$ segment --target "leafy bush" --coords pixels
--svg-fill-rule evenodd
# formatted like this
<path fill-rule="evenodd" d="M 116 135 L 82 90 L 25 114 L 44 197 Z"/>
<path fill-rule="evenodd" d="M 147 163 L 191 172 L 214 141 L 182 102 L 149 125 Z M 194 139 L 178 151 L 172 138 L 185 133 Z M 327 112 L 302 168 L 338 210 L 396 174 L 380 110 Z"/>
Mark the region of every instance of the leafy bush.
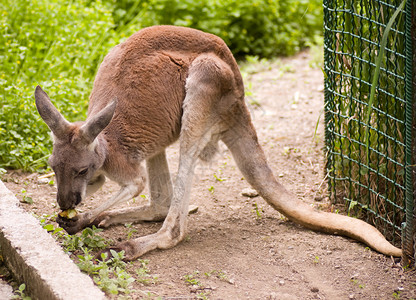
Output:
<path fill-rule="evenodd" d="M 300 50 L 307 43 L 313 41 L 314 36 L 322 32 L 322 2 L 317 0 L 309 1 L 279 0 L 281 1 L 261 0 L 250 1 L 244 0 L 204 0 L 200 1 L 188 0 L 150 0 L 146 1 L 126 0 L 120 1 L 106 0 L 116 6 L 113 12 L 115 23 L 119 26 L 126 28 L 126 24 L 138 28 L 161 24 L 168 24 L 191 27 L 215 34 L 223 38 L 235 55 L 241 57 L 249 54 L 265 57 L 281 54 L 285 55 L 292 54 Z"/>
<path fill-rule="evenodd" d="M 20 168 L 33 170 L 39 167 L 44 167 L 52 146 L 46 126 L 38 115 L 34 103 L 33 93 L 37 83 L 45 88 L 57 106 L 64 111 L 69 120 L 75 120 L 84 117 L 88 101 L 88 95 L 92 85 L 93 76 L 104 52 L 103 35 L 113 26 L 111 12 L 98 2 L 93 6 L 87 6 L 88 1 L 53 0 L 45 1 L 15 0 L 17 1 L 2 1 L 0 5 L 0 62 L 0 141 L 0 165 L 4 167 Z"/>
<path fill-rule="evenodd" d="M 0 168 L 18 168 L 33 171 L 45 168 L 52 146 L 47 127 L 40 118 L 34 104 L 33 93 L 37 83 L 43 87 L 56 105 L 70 121 L 84 119 L 88 103 L 88 96 L 98 64 L 111 47 L 141 28 L 158 24 L 170 24 L 193 27 L 216 34 L 223 38 L 236 55 L 242 57 L 248 54 L 263 57 L 268 57 L 279 54 L 292 54 L 311 41 L 315 35 L 321 32 L 322 22 L 321 2 L 316 0 L 308 1 L 283 0 L 279 1 L 263 0 L 250 1 L 246 0 L 203 0 L 199 1 L 183 0 L 100 0 L 16 0 L 0 2 L 0 94 Z"/>

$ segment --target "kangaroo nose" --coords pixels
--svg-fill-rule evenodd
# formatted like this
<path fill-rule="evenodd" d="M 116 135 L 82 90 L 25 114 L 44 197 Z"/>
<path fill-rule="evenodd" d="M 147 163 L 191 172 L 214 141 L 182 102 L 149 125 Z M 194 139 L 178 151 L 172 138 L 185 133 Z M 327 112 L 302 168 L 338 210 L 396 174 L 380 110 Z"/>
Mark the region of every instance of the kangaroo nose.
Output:
<path fill-rule="evenodd" d="M 73 209 L 81 202 L 82 198 L 80 193 L 76 193 L 69 196 L 63 197 L 58 194 L 57 199 L 58 204 L 61 210 Z"/>
<path fill-rule="evenodd" d="M 62 211 L 64 211 L 71 208 L 71 207 L 70 203 L 63 202 L 61 201 L 57 201 L 59 206 Z"/>
<path fill-rule="evenodd" d="M 80 204 L 82 200 L 81 194 L 79 193 L 76 194 L 76 199 L 74 207 L 75 206 L 76 206 Z"/>

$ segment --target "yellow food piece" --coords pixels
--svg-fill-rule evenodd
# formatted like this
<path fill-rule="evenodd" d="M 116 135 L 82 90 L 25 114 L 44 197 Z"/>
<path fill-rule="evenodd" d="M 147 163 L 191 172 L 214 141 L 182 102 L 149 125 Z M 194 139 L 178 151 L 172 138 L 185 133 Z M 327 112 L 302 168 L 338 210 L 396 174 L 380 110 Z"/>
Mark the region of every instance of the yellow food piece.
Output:
<path fill-rule="evenodd" d="M 71 219 L 75 217 L 77 214 L 77 213 L 76 209 L 69 209 L 64 211 L 63 211 L 59 213 L 59 217 L 60 216 L 63 218 Z"/>

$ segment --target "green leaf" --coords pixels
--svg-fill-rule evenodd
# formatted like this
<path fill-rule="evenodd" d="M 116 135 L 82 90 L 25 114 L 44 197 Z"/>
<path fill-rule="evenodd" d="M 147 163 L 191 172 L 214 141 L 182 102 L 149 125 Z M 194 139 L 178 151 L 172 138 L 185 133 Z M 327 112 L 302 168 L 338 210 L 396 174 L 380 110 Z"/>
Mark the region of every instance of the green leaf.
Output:
<path fill-rule="evenodd" d="M 400 5 L 395 12 L 388 22 L 384 31 L 380 45 L 380 51 L 376 59 L 376 66 L 375 71 L 372 82 L 369 100 L 368 101 L 368 106 L 366 118 L 366 122 L 367 126 L 366 128 L 365 135 L 367 159 L 368 163 L 370 161 L 369 154 L 369 133 L 371 113 L 372 113 L 374 100 L 375 96 L 375 91 L 378 81 L 380 73 L 380 70 L 382 63 L 387 42 L 387 38 L 393 24 L 399 13 L 403 10 L 406 0 L 403 0 Z"/>

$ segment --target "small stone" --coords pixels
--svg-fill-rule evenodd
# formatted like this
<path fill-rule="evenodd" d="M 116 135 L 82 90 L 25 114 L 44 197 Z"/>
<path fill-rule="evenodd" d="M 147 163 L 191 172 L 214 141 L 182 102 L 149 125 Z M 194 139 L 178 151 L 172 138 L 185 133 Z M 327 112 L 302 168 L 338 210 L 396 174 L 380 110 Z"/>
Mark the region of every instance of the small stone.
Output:
<path fill-rule="evenodd" d="M 350 294 L 349 297 L 349 299 L 355 299 L 355 295 L 354 294 Z"/>
<path fill-rule="evenodd" d="M 194 293 L 199 292 L 197 291 L 201 288 L 197 285 L 192 285 L 190 289 L 191 294 L 192 293 Z"/>
<path fill-rule="evenodd" d="M 286 283 L 285 282 L 284 280 L 280 280 L 279 283 L 280 286 L 282 286 Z"/>
<path fill-rule="evenodd" d="M 231 208 L 233 210 L 237 210 L 237 211 L 242 209 L 242 206 L 238 205 L 230 205 L 229 208 Z"/>
<path fill-rule="evenodd" d="M 241 194 L 242 196 L 251 197 L 249 198 L 257 197 L 259 195 L 257 191 L 253 189 L 249 188 L 246 188 L 242 190 Z"/>
<path fill-rule="evenodd" d="M 314 200 L 320 202 L 324 199 L 323 198 L 322 196 L 318 196 L 318 195 L 314 197 Z"/>
<path fill-rule="evenodd" d="M 194 205 L 189 205 L 188 210 L 188 214 L 193 214 L 197 212 L 199 208 L 198 206 Z"/>
<path fill-rule="evenodd" d="M 38 179 L 38 184 L 47 184 L 51 181 L 47 178 L 40 178 L 42 179 Z"/>

